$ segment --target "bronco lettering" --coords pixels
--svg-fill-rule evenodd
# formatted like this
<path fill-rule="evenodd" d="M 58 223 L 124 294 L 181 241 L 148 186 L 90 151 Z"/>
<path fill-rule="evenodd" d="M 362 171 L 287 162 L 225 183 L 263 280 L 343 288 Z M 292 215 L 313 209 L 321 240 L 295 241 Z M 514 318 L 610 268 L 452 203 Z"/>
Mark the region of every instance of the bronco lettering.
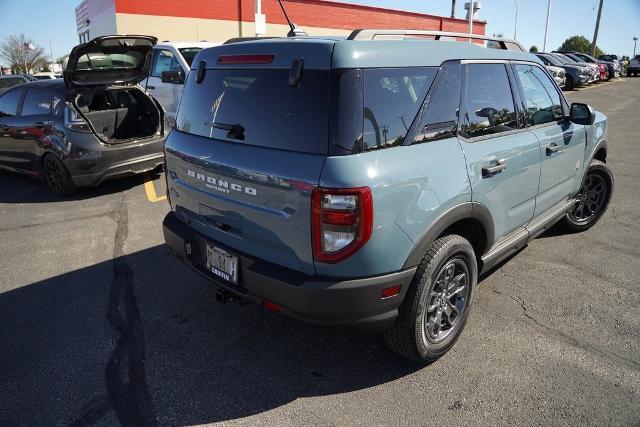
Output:
<path fill-rule="evenodd" d="M 240 185 L 236 183 L 231 183 L 228 181 L 224 181 L 214 176 L 207 175 L 187 169 L 187 175 L 200 181 L 205 182 L 205 187 L 228 194 L 230 194 L 229 188 L 237 192 L 242 192 L 253 196 L 257 196 L 257 189 Z"/>

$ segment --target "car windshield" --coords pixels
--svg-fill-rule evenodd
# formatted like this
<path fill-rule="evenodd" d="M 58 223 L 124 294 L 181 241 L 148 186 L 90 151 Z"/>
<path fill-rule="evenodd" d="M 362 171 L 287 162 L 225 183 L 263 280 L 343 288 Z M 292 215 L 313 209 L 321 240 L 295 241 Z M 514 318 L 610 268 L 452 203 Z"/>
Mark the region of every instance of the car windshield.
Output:
<path fill-rule="evenodd" d="M 577 63 L 584 64 L 586 64 L 586 61 L 578 57 L 573 55 L 568 54 L 564 56 L 566 56 L 570 59 Z"/>
<path fill-rule="evenodd" d="M 555 57 L 551 55 L 544 55 L 544 54 L 540 56 L 542 56 L 547 59 L 554 65 L 558 66 L 562 65 L 562 62 L 558 59 Z"/>
<path fill-rule="evenodd" d="M 194 59 L 198 52 L 202 50 L 202 48 L 198 47 L 189 47 L 187 48 L 182 48 L 178 49 L 181 54 L 187 63 L 190 68 Z"/>

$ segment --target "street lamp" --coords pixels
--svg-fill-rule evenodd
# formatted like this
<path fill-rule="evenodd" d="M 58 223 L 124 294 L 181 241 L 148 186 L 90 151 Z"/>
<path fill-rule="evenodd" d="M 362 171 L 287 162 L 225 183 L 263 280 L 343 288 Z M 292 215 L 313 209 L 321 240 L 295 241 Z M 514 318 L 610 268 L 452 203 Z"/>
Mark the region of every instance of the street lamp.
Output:
<path fill-rule="evenodd" d="M 634 57 L 635 59 L 636 53 L 636 44 L 638 39 L 637 37 L 633 37 L 634 45 L 633 59 Z"/>
<path fill-rule="evenodd" d="M 515 16 L 514 35 L 513 39 L 516 40 L 517 38 L 517 28 L 518 16 L 519 8 L 523 6 L 523 1 L 521 1 L 515 0 L 516 12 Z"/>

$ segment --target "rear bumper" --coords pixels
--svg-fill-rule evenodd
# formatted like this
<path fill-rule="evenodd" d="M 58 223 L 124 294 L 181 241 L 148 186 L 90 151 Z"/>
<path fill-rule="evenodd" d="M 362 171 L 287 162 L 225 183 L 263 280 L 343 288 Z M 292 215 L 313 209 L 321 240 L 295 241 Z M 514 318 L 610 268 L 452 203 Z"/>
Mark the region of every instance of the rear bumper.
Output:
<path fill-rule="evenodd" d="M 85 174 L 75 174 L 72 172 L 71 178 L 76 186 L 95 186 L 107 180 L 122 177 L 138 174 L 150 171 L 157 168 L 163 164 L 163 152 L 114 163 L 100 164 L 97 168 L 101 170 L 99 173 Z"/>
<path fill-rule="evenodd" d="M 174 213 L 170 212 L 163 221 L 163 230 L 166 244 L 177 257 L 194 270 L 211 281 L 218 288 L 228 292 L 236 297 L 262 304 L 266 301 L 278 304 L 280 312 L 305 322 L 326 326 L 337 326 L 351 328 L 366 332 L 373 332 L 383 330 L 389 327 L 397 317 L 399 307 L 415 272 L 415 268 L 379 276 L 354 279 L 344 279 L 310 276 L 258 259 L 247 256 L 216 242 L 212 242 L 179 220 Z M 215 276 L 206 269 L 206 246 L 208 242 L 228 250 L 239 257 L 239 285 L 234 285 Z M 386 299 L 381 298 L 382 289 L 401 284 L 400 294 Z"/>

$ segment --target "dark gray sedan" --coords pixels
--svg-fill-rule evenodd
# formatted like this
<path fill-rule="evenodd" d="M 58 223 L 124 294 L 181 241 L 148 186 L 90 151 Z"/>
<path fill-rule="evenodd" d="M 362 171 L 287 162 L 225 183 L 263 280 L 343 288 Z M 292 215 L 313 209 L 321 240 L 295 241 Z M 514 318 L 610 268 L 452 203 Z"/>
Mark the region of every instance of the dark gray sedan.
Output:
<path fill-rule="evenodd" d="M 565 90 L 572 90 L 577 87 L 584 86 L 588 84 L 590 77 L 589 70 L 585 67 L 561 62 L 558 58 L 551 54 L 547 53 L 536 53 L 536 55 L 546 66 L 554 66 L 564 68 L 566 75 Z"/>
<path fill-rule="evenodd" d="M 158 102 L 135 84 L 146 76 L 150 61 L 150 52 L 157 39 L 145 36 L 105 36 L 74 48 L 70 55 L 64 79 L 44 80 L 15 86 L 0 94 L 0 168 L 42 178 L 53 192 L 60 195 L 72 194 L 79 186 L 95 186 L 107 179 L 149 171 L 161 167 L 163 160 L 163 143 L 165 134 L 164 113 Z"/>

